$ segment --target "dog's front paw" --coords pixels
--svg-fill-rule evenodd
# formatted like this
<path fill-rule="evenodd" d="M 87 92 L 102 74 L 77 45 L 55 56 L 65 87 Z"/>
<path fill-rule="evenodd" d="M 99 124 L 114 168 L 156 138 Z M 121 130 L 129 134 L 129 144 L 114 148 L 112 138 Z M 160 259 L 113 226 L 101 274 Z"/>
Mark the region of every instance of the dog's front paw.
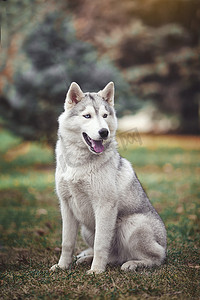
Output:
<path fill-rule="evenodd" d="M 94 268 L 96 269 L 91 269 L 87 271 L 88 276 L 89 275 L 94 274 L 100 274 L 104 272 L 106 270 L 100 269 Z"/>

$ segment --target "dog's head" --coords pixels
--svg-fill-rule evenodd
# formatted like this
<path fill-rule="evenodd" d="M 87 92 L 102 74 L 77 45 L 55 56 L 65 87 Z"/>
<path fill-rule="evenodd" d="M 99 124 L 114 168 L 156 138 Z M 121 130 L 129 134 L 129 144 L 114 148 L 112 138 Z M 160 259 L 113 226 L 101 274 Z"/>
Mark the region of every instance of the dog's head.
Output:
<path fill-rule="evenodd" d="M 68 90 L 66 98 L 64 108 L 70 123 L 70 118 L 74 120 L 71 123 L 71 130 L 76 130 L 76 132 L 80 133 L 84 144 L 92 153 L 99 154 L 103 152 L 106 148 L 110 142 L 110 139 L 114 136 L 117 127 L 117 123 L 115 115 L 114 106 L 114 83 L 112 82 L 108 83 L 105 88 L 97 93 L 83 93 L 83 92 L 77 83 L 73 82 Z"/>

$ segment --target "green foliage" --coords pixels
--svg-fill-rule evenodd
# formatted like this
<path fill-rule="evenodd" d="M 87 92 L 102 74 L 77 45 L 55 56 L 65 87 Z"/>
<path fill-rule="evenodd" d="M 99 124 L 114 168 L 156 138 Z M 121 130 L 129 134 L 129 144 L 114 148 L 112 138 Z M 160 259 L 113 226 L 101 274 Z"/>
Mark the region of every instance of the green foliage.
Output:
<path fill-rule="evenodd" d="M 120 67 L 125 68 L 127 77 L 133 88 L 141 98 L 147 101 L 151 99 L 161 111 L 175 115 L 179 118 L 180 124 L 179 132 L 188 133 L 199 133 L 199 122 L 198 103 L 200 89 L 199 78 L 197 75 L 199 67 L 198 50 L 198 46 L 193 44 L 193 38 L 187 30 L 181 26 L 176 24 L 169 24 L 158 28 L 153 28 L 142 26 L 138 32 L 130 31 L 128 36 L 122 39 L 119 52 L 123 53 L 119 62 Z M 136 43 L 138 46 L 134 47 Z"/>
<path fill-rule="evenodd" d="M 197 0 L 140 0 L 129 1 L 131 0 L 118 1 L 108 0 L 102 5 L 101 0 L 96 0 L 95 3 L 87 0 L 76 0 L 73 10 L 78 23 L 80 18 L 84 26 L 79 28 L 79 36 L 90 40 L 97 45 L 102 54 L 108 54 L 117 65 L 123 70 L 125 75 L 131 86 L 133 92 L 143 103 L 153 101 L 162 112 L 176 116 L 180 122 L 179 132 L 193 134 L 199 133 L 199 96 L 200 92 L 199 59 L 200 17 L 199 19 L 200 2 Z"/>
<path fill-rule="evenodd" d="M 97 53 L 91 44 L 81 41 L 76 38 L 75 32 L 71 21 L 69 17 L 64 17 L 57 11 L 46 16 L 38 26 L 32 30 L 26 38 L 23 44 L 22 52 L 26 57 L 26 63 L 18 64 L 15 70 L 13 83 L 6 86 L 4 90 L 5 97 L 4 101 L 7 105 L 2 106 L 1 114 L 10 129 L 28 139 L 45 139 L 51 142 L 55 141 L 57 124 L 57 119 L 63 108 L 65 98 L 67 89 L 72 81 L 76 82 L 82 87 L 83 91 L 97 91 L 101 89 L 111 80 L 115 82 L 116 88 L 117 109 L 120 115 L 124 109 L 123 104 L 125 98 L 130 107 L 136 106 L 130 102 L 131 96 L 129 87 L 118 70 L 112 65 L 108 59 L 98 59 Z"/>

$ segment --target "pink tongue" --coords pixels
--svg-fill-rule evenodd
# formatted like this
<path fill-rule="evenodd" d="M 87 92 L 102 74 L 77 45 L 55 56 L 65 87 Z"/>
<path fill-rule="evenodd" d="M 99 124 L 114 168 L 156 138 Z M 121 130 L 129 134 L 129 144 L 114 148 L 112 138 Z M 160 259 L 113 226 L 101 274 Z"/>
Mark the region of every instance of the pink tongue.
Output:
<path fill-rule="evenodd" d="M 104 150 L 104 145 L 103 147 L 102 141 L 96 141 L 91 139 L 91 143 L 93 148 L 95 151 L 95 152 L 100 153 Z"/>

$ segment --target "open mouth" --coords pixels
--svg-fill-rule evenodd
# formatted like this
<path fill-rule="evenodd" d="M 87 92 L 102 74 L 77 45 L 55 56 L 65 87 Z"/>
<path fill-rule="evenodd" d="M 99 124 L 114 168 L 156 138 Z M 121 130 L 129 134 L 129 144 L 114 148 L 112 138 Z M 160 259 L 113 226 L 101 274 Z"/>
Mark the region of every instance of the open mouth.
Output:
<path fill-rule="evenodd" d="M 102 141 L 102 139 L 98 140 L 94 140 L 89 137 L 84 131 L 83 134 L 84 139 L 89 147 L 90 147 L 91 151 L 95 153 L 100 153 L 104 151 L 103 139 Z"/>

